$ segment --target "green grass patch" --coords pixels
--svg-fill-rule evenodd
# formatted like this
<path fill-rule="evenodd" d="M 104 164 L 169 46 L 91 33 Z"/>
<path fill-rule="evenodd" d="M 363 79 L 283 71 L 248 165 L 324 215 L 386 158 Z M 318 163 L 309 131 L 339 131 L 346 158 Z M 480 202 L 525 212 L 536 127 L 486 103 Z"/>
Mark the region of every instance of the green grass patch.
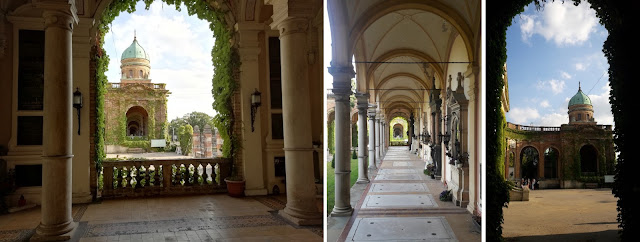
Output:
<path fill-rule="evenodd" d="M 329 215 L 334 207 L 335 201 L 335 175 L 334 173 L 335 169 L 331 167 L 330 161 L 326 166 L 327 166 L 327 204 L 327 209 Z M 351 159 L 350 188 L 355 183 L 358 177 L 358 163 L 357 159 Z"/>

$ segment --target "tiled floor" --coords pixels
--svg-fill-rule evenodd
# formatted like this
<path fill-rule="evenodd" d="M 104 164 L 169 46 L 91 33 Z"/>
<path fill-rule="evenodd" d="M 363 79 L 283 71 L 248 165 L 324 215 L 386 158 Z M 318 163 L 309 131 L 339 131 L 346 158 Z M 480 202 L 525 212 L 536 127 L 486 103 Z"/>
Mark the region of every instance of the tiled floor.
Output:
<path fill-rule="evenodd" d="M 445 189 L 443 183 L 423 175 L 424 162 L 418 158 L 409 154 L 407 147 L 390 147 L 374 177 L 355 208 L 354 214 L 345 227 L 338 241 L 437 241 L 481 241 L 480 230 L 473 223 L 470 215 L 465 208 L 456 207 L 452 202 L 444 202 L 439 200 L 439 193 Z"/>
<path fill-rule="evenodd" d="M 269 196 L 242 198 L 234 198 L 224 195 L 212 195 L 154 198 L 113 200 L 107 200 L 98 204 L 78 205 L 73 207 L 74 220 L 78 222 L 77 234 L 80 241 L 322 241 L 322 226 L 297 226 L 288 222 L 277 214 L 277 210 L 284 208 L 286 196 Z M 40 219 L 40 209 L 37 207 L 26 211 L 0 216 L 0 241 L 25 241 L 31 236 Z"/>

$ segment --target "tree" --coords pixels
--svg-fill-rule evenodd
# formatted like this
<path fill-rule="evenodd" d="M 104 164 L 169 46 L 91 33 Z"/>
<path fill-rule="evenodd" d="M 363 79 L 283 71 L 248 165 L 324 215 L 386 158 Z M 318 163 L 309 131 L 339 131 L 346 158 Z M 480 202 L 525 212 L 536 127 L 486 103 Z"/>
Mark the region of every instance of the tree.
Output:
<path fill-rule="evenodd" d="M 169 127 L 168 133 L 173 136 L 173 130 L 179 135 L 179 128 L 187 124 L 191 125 L 193 127 L 198 126 L 201 133 L 204 129 L 205 125 L 209 124 L 212 128 L 214 127 L 213 122 L 213 117 L 212 117 L 205 113 L 195 111 L 190 113 L 186 114 L 181 118 L 177 117 L 170 122 Z"/>
<path fill-rule="evenodd" d="M 184 155 L 189 155 L 191 151 L 192 147 L 192 145 L 193 127 L 191 125 L 187 124 L 183 126 L 180 126 L 179 130 L 178 141 L 179 139 L 181 149 Z"/>

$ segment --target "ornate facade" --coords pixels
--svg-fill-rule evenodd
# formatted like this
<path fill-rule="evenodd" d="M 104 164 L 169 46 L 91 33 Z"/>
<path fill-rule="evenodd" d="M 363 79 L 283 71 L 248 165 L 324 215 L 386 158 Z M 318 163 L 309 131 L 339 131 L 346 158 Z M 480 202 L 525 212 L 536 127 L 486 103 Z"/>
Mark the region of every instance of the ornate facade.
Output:
<path fill-rule="evenodd" d="M 568 124 L 564 124 L 559 127 L 548 127 L 526 126 L 508 123 L 505 134 L 506 141 L 505 164 L 505 178 L 514 181 L 518 181 L 522 178 L 532 178 L 539 180 L 540 188 L 583 188 L 585 183 L 604 183 L 604 175 L 613 175 L 615 164 L 615 151 L 613 145 L 613 134 L 611 125 L 598 125 L 593 117 L 593 108 L 590 98 L 579 88 L 578 92 L 570 99 L 568 106 Z"/>
<path fill-rule="evenodd" d="M 162 139 L 166 138 L 167 116 L 167 98 L 170 94 L 169 90 L 165 89 L 166 83 L 152 83 L 150 77 L 151 66 L 149 56 L 138 42 L 135 36 L 132 44 L 122 53 L 121 62 L 121 79 L 119 83 L 108 83 L 105 98 L 105 114 L 107 153 L 126 152 L 131 145 L 127 142 L 133 140 L 148 141 L 152 139 Z M 147 147 L 134 147 L 138 149 Z"/>

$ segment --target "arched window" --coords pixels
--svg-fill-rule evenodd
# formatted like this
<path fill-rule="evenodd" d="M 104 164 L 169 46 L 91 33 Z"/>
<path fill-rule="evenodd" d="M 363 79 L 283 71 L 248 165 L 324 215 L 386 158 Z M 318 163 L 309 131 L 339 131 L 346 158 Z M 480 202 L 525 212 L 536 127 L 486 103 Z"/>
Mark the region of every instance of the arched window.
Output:
<path fill-rule="evenodd" d="M 143 78 L 143 72 L 141 69 L 139 72 L 139 78 Z"/>
<path fill-rule="evenodd" d="M 582 117 L 581 114 L 578 114 L 578 121 L 582 120 L 581 117 Z"/>
<path fill-rule="evenodd" d="M 133 71 L 131 70 L 129 70 L 129 74 L 128 78 L 133 78 Z"/>

